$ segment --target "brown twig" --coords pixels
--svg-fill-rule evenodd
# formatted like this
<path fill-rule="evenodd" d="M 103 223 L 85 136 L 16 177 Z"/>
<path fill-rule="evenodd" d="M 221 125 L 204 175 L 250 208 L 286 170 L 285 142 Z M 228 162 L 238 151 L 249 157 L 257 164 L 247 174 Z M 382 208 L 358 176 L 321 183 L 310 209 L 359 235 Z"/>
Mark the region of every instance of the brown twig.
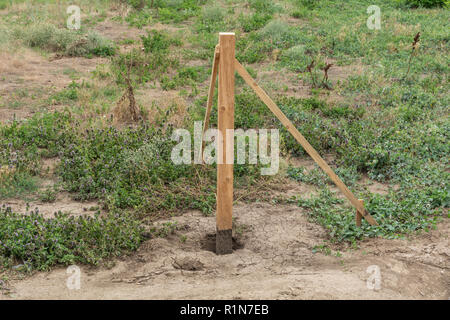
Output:
<path fill-rule="evenodd" d="M 313 74 L 313 68 L 315 64 L 315 62 L 313 58 L 311 62 L 307 67 L 307 71 L 310 73 L 312 81 L 314 86 L 316 86 L 315 78 Z"/>
<path fill-rule="evenodd" d="M 329 89 L 329 87 L 327 83 L 328 79 L 328 71 L 333 65 L 332 63 L 328 64 L 328 62 L 325 67 L 322 69 L 324 73 L 324 78 L 323 76 L 322 82 L 323 86 Z"/>
<path fill-rule="evenodd" d="M 420 32 L 418 32 L 414 38 L 412 45 L 412 47 L 408 63 L 408 68 L 407 72 L 405 76 L 405 78 L 407 77 L 410 71 L 411 64 L 412 58 L 414 55 L 418 46 L 420 39 Z"/>
<path fill-rule="evenodd" d="M 132 122 L 136 122 L 142 119 L 142 118 L 136 104 L 133 87 L 130 74 L 131 74 L 131 67 L 133 63 L 132 57 L 127 67 L 126 74 L 124 74 L 121 70 L 120 72 L 125 81 L 127 87 L 122 97 L 119 101 L 118 103 L 117 112 L 119 113 L 121 112 L 120 107 L 121 103 L 125 101 L 126 97 L 128 97 L 128 112 L 129 110 L 131 117 Z"/>

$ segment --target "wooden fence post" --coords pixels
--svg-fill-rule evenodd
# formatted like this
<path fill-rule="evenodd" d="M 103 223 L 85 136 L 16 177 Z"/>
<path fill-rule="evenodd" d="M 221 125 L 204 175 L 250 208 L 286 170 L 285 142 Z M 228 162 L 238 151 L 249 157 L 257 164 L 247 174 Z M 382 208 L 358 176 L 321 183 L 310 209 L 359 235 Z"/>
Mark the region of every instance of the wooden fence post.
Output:
<path fill-rule="evenodd" d="M 232 159 L 227 159 L 227 154 L 234 157 L 234 152 L 226 152 L 233 149 L 234 145 L 234 139 L 227 138 L 227 129 L 234 129 L 234 110 L 235 68 L 235 33 L 219 33 L 219 53 L 220 57 L 219 62 L 218 103 L 218 128 L 222 135 L 222 148 L 222 162 L 218 158 L 217 171 L 217 201 L 216 224 L 217 228 L 216 233 L 216 254 L 227 254 L 232 253 L 232 218 L 233 196 L 233 163 Z"/>

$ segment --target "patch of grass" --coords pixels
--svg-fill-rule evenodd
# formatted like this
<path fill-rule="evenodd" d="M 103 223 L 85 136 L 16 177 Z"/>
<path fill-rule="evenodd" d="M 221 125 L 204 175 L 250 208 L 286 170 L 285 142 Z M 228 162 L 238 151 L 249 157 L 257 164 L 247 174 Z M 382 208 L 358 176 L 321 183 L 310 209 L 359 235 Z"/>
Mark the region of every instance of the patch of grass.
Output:
<path fill-rule="evenodd" d="M 89 32 L 86 36 L 84 36 L 76 41 L 67 46 L 65 51 L 67 55 L 72 56 L 84 56 L 88 57 L 93 56 L 100 56 L 105 57 L 114 55 L 116 51 L 116 47 L 112 41 L 103 37 L 98 34 L 93 32 Z"/>
<path fill-rule="evenodd" d="M 0 260 L 3 267 L 9 267 L 19 263 L 24 265 L 24 269 L 28 271 L 37 270 L 47 270 L 55 264 L 69 265 L 79 263 L 96 265 L 109 258 L 116 257 L 138 248 L 143 239 L 141 223 L 131 215 L 124 213 L 110 213 L 104 217 L 73 217 L 59 212 L 54 218 L 46 219 L 36 210 L 23 215 L 12 212 L 11 208 L 3 206 L 0 210 Z"/>
<path fill-rule="evenodd" d="M 161 86 L 164 90 L 175 89 L 181 86 L 191 85 L 191 86 L 195 87 L 197 83 L 205 81 L 207 77 L 207 73 L 205 68 L 201 67 L 183 67 L 178 70 L 177 75 L 171 78 L 167 77 L 161 77 Z"/>
<path fill-rule="evenodd" d="M 202 5 L 203 5 L 207 2 L 204 0 L 159 0 L 149 1 L 133 0 L 131 5 L 136 10 L 131 10 L 125 19 L 129 25 L 141 28 L 152 23 L 155 20 L 165 23 L 179 23 L 184 21 L 199 14 Z"/>
<path fill-rule="evenodd" d="M 62 188 L 73 193 L 75 199 L 99 199 L 109 210 L 133 208 L 141 213 L 193 208 L 210 214 L 214 209 L 215 199 L 214 192 L 215 167 L 196 167 L 193 171 L 190 165 L 175 165 L 171 159 L 171 151 L 176 142 L 171 139 L 173 127 L 162 129 L 170 114 L 161 109 L 160 114 L 155 114 L 154 126 L 141 125 L 120 130 L 113 127 L 93 128 L 80 132 L 78 128 L 81 124 L 67 113 L 58 113 L 36 116 L 22 124 L 16 123 L 3 127 L 1 143 L 6 146 L 0 158 L 5 165 L 10 164 L 15 172 L 31 176 L 39 174 L 41 158 L 58 155 L 61 161 L 56 173 L 63 181 Z M 236 170 L 236 185 L 245 185 L 257 181 L 257 171 L 250 165 L 237 165 Z"/>
<path fill-rule="evenodd" d="M 308 47 L 304 45 L 299 45 L 292 47 L 283 52 L 280 58 L 281 64 L 291 70 L 297 72 L 305 72 L 307 67 L 312 61 L 314 59 L 318 60 L 317 53 L 318 55 L 318 49 L 313 47 Z"/>
<path fill-rule="evenodd" d="M 271 20 L 272 19 L 272 15 L 267 13 L 257 13 L 259 12 L 250 15 L 246 15 L 240 14 L 239 19 L 240 23 L 244 32 L 249 32 L 253 31 L 258 30 L 265 26 L 267 22 Z"/>
<path fill-rule="evenodd" d="M 61 166 L 59 173 L 69 191 L 76 192 L 78 199 L 102 199 L 109 208 L 136 208 L 143 213 L 180 208 L 203 208 L 209 204 L 206 199 L 213 189 L 204 183 L 199 183 L 199 178 L 208 180 L 209 173 L 202 170 L 191 170 L 187 165 L 175 165 L 171 160 L 171 150 L 174 145 L 170 138 L 170 132 L 163 133 L 154 128 L 141 128 L 118 131 L 112 127 L 105 130 L 88 130 L 82 139 L 77 143 L 69 146 L 62 151 Z M 189 185 L 198 185 L 192 189 L 184 187 Z"/>
<path fill-rule="evenodd" d="M 204 0 L 170 0 L 166 1 L 160 0 L 156 0 L 155 5 L 158 9 L 158 19 L 164 22 L 174 22 L 176 23 L 181 22 L 189 18 L 197 15 L 201 9 L 201 5 L 203 5 L 207 2 Z"/>
<path fill-rule="evenodd" d="M 305 168 L 301 167 L 292 167 L 290 166 L 287 171 L 287 174 L 289 177 L 301 182 L 312 184 L 323 187 L 327 184 L 333 184 L 333 183 L 326 173 L 316 166 L 312 171 L 306 172 Z M 334 169 L 335 172 L 347 186 L 355 185 L 360 176 L 359 175 L 355 167 L 339 167 Z"/>
<path fill-rule="evenodd" d="M 48 100 L 53 104 L 63 103 L 67 103 L 78 100 L 78 90 L 80 87 L 80 85 L 74 81 L 72 81 L 67 88 L 60 91 L 51 96 L 50 96 Z"/>
<path fill-rule="evenodd" d="M 157 31 L 150 31 L 147 35 L 141 37 L 142 45 L 144 52 L 135 48 L 129 52 L 121 53 L 112 59 L 111 70 L 116 80 L 120 84 L 125 84 L 125 80 L 124 75 L 130 73 L 130 77 L 133 82 L 139 84 L 154 80 L 159 79 L 170 70 L 179 66 L 179 57 L 171 53 L 170 48 L 181 45 L 181 40 L 170 37 L 168 34 Z"/>
<path fill-rule="evenodd" d="M 273 14 L 277 12 L 281 12 L 283 9 L 279 4 L 273 1 L 267 0 L 249 0 L 250 7 L 256 11 L 258 13 L 266 13 Z"/>
<path fill-rule="evenodd" d="M 55 202 L 57 197 L 58 189 L 54 187 L 48 187 L 40 193 L 39 198 L 40 201 L 46 203 L 51 203 Z"/>
<path fill-rule="evenodd" d="M 366 201 L 365 206 L 368 211 L 378 222 L 380 226 L 371 226 L 363 219 L 362 227 L 357 227 L 354 220 L 355 216 L 354 208 L 342 207 L 343 200 L 336 198 L 333 193 L 324 188 L 319 195 L 310 199 L 298 199 L 298 205 L 305 209 L 310 219 L 322 225 L 328 232 L 332 241 L 339 242 L 345 241 L 352 242 L 367 237 L 376 237 L 380 236 L 388 238 L 396 238 L 400 237 L 404 234 L 430 229 L 434 227 L 441 212 L 438 208 L 438 204 L 433 202 L 425 193 L 419 192 L 414 192 L 410 194 L 405 192 L 393 192 L 385 196 L 374 194 L 370 195 Z"/>
<path fill-rule="evenodd" d="M 275 50 L 284 50 L 299 44 L 302 38 L 302 33 L 296 27 L 292 26 L 281 20 L 277 19 L 278 20 L 272 20 L 266 24 L 263 28 L 252 32 L 238 39 L 237 44 L 237 52 L 236 52 L 238 60 L 242 62 L 252 63 L 259 62 L 267 58 L 267 56 Z"/>
<path fill-rule="evenodd" d="M 179 46 L 183 43 L 178 39 L 174 39 L 170 37 L 165 33 L 156 30 L 148 31 L 146 36 L 141 36 L 143 46 L 146 53 L 166 53 L 171 45 Z"/>
<path fill-rule="evenodd" d="M 18 27 L 14 29 L 12 33 L 14 38 L 23 41 L 26 45 L 48 51 L 61 53 L 70 56 L 110 56 L 115 54 L 115 47 L 112 41 L 106 39 L 94 32 L 83 33 L 66 29 L 61 29 L 52 24 L 43 23 L 33 25 L 24 27 Z"/>
<path fill-rule="evenodd" d="M 422 7 L 425 8 L 444 7 L 448 7 L 450 6 L 450 2 L 447 0 L 397 0 L 397 3 L 406 7 L 413 8 L 418 8 Z"/>
<path fill-rule="evenodd" d="M 264 28 L 259 31 L 259 38 L 269 42 L 275 48 L 287 48 L 292 46 L 296 44 L 300 38 L 298 30 L 284 22 L 280 20 L 273 20 L 267 24 Z"/>
<path fill-rule="evenodd" d="M 201 15 L 197 18 L 197 31 L 202 32 L 206 32 L 210 33 L 219 31 L 220 29 L 224 27 L 224 21 L 226 17 L 224 10 L 218 6 L 207 6 L 202 9 Z"/>
<path fill-rule="evenodd" d="M 175 233 L 177 229 L 177 222 L 175 221 L 173 222 L 169 221 L 162 224 L 161 226 L 157 227 L 152 227 L 150 231 L 151 233 L 157 237 L 164 238 L 168 237 L 170 235 Z"/>
<path fill-rule="evenodd" d="M 129 13 L 125 19 L 125 20 L 128 24 L 128 25 L 136 27 L 140 29 L 144 28 L 143 27 L 151 24 L 153 20 L 153 16 L 151 11 L 149 10 L 143 9 L 141 10 L 136 10 L 129 12 Z"/>
<path fill-rule="evenodd" d="M 0 197 L 1 199 L 25 196 L 37 190 L 38 186 L 38 182 L 36 178 L 26 172 L 14 172 L 10 174 L 0 173 Z"/>

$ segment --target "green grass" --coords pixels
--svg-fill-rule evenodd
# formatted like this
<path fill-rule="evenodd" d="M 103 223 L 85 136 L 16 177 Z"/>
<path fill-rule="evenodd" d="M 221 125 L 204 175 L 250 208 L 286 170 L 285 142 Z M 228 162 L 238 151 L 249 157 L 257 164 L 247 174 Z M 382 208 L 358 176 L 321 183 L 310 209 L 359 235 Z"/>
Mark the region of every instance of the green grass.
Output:
<path fill-rule="evenodd" d="M 127 214 L 123 213 L 109 214 L 105 217 L 79 217 L 75 218 L 62 213 L 57 213 L 55 218 L 46 219 L 36 210 L 30 212 L 26 215 L 13 213 L 10 208 L 4 207 L 0 209 L 0 262 L 3 267 L 10 267 L 16 264 L 23 264 L 22 271 L 47 270 L 52 266 L 56 264 L 68 265 L 77 263 L 92 264 L 96 265 L 107 259 L 118 256 L 136 249 L 143 240 L 143 230 L 139 221 Z"/>
<path fill-rule="evenodd" d="M 28 173 L 24 172 L 25 173 L 15 173 L 11 175 L 0 177 L 0 199 L 25 196 L 37 190 L 38 186 L 37 178 L 33 176 Z"/>
<path fill-rule="evenodd" d="M 365 220 L 360 228 L 355 225 L 355 209 L 347 206 L 342 206 L 343 200 L 336 197 L 333 193 L 323 188 L 319 195 L 310 199 L 298 199 L 296 204 L 304 209 L 311 220 L 323 226 L 328 231 L 331 242 L 353 242 L 368 237 L 384 237 L 389 239 L 398 238 L 421 230 L 428 231 L 436 227 L 436 223 L 443 217 L 440 207 L 449 204 L 449 195 L 438 195 L 439 191 L 434 189 L 412 190 L 391 191 L 388 195 L 370 194 L 366 195 L 365 207 L 368 211 L 378 222 L 380 226 L 371 226 Z"/>
<path fill-rule="evenodd" d="M 98 56 L 111 56 L 115 54 L 115 47 L 112 41 L 105 38 L 94 32 L 83 33 L 82 31 L 75 31 L 63 28 L 59 28 L 52 24 L 46 23 L 38 23 L 23 27 L 17 27 L 12 30 L 11 35 L 12 39 L 21 40 L 26 45 L 33 48 L 38 48 L 50 52 L 55 52 L 64 54 L 68 56 L 83 56 L 87 57 Z"/>

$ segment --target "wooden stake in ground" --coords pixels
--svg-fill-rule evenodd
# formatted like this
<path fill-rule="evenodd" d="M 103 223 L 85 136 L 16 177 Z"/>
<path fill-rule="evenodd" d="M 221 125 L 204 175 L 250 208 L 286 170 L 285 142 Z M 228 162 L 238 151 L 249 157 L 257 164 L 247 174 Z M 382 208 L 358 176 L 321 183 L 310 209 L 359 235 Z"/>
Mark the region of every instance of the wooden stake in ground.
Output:
<path fill-rule="evenodd" d="M 216 238 L 216 254 L 227 254 L 232 253 L 232 217 L 233 195 L 233 159 L 227 159 L 227 154 L 234 157 L 234 151 L 230 154 L 227 149 L 233 150 L 234 144 L 234 139 L 227 139 L 227 129 L 234 129 L 234 108 L 235 68 L 235 33 L 219 33 L 219 53 L 220 57 L 219 62 L 218 105 L 218 128 L 222 135 L 222 148 L 223 152 L 221 152 L 222 160 L 218 159 L 217 170 L 217 202 L 216 223 L 217 227 Z"/>

